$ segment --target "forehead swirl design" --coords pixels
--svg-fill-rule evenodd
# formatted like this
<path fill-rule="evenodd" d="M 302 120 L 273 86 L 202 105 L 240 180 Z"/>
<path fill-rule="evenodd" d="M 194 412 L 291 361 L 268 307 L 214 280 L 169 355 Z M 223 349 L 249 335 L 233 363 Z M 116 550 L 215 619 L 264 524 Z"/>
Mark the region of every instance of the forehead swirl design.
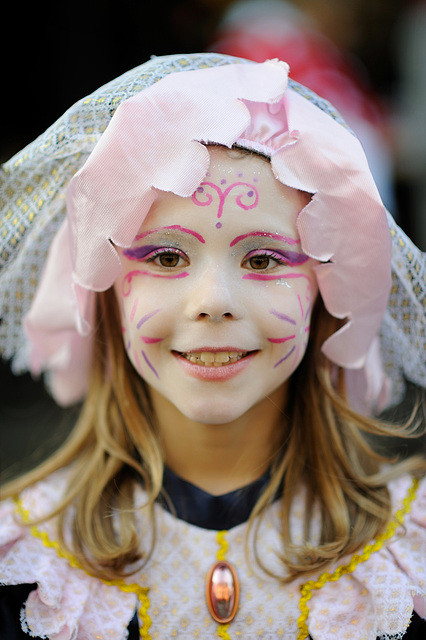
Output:
<path fill-rule="evenodd" d="M 217 213 L 217 219 L 221 218 L 226 199 L 231 192 L 238 187 L 241 187 L 235 199 L 236 204 L 243 210 L 250 210 L 257 206 L 259 199 L 259 195 L 255 186 L 249 183 L 243 182 L 236 182 L 231 184 L 224 190 L 219 186 L 212 182 L 204 181 L 192 195 L 192 201 L 198 206 L 206 207 L 211 205 L 213 201 L 213 197 L 209 191 L 213 190 L 219 195 L 219 201 Z M 217 222 L 216 227 L 221 228 L 222 222 Z M 226 183 L 223 179 L 221 183 Z"/>

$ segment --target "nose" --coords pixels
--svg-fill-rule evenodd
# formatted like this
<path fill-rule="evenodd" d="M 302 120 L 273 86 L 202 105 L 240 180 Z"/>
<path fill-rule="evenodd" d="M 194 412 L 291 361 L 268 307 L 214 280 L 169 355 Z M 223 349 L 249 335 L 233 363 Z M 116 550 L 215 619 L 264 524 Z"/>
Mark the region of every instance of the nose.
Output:
<path fill-rule="evenodd" d="M 199 276 L 192 284 L 187 305 L 188 316 L 195 321 L 207 320 L 217 322 L 228 320 L 235 320 L 240 318 L 242 309 L 241 301 L 235 289 L 235 280 L 220 267 L 216 266 L 205 270 Z"/>

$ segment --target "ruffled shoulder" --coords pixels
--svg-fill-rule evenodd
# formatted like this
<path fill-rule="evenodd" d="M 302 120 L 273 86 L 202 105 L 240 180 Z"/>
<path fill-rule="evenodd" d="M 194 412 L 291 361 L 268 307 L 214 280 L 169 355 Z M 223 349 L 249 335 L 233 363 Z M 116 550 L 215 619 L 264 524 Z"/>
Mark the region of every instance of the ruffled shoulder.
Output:
<path fill-rule="evenodd" d="M 137 597 L 135 593 L 127 592 L 115 585 L 104 582 L 87 574 L 61 552 L 57 540 L 55 522 L 51 521 L 33 528 L 24 525 L 18 521 L 30 514 L 32 519 L 52 511 L 63 493 L 67 482 L 67 473 L 60 472 L 24 491 L 18 504 L 11 499 L 0 503 L 0 582 L 4 585 L 37 584 L 37 588 L 31 592 L 21 612 L 21 628 L 31 636 L 60 640 L 92 640 L 97 637 L 108 637 L 123 640 L 128 636 L 127 627 L 135 612 Z"/>
<path fill-rule="evenodd" d="M 402 638 L 408 627 L 414 610 L 421 618 L 426 618 L 426 479 L 420 482 L 415 498 L 411 504 L 412 478 L 403 477 L 392 483 L 390 489 L 397 521 L 405 514 L 403 527 L 399 526 L 388 541 L 373 543 L 341 565 L 334 572 L 338 578 L 333 580 L 333 571 L 308 584 L 308 592 L 313 595 L 309 604 L 309 632 L 314 640 L 328 640 L 339 637 L 355 640 L 397 639 Z M 350 570 L 345 574 L 346 566 Z"/>
<path fill-rule="evenodd" d="M 92 640 L 99 637 L 126 640 L 127 628 L 137 605 L 140 620 L 147 639 L 150 624 L 147 589 L 163 580 L 165 566 L 170 567 L 170 556 L 161 552 L 156 566 L 151 567 L 153 574 L 145 578 L 141 575 L 135 576 L 135 584 L 104 582 L 85 573 L 73 559 L 64 554 L 58 545 L 54 520 L 33 528 L 25 526 L 18 520 L 30 513 L 32 517 L 38 517 L 52 510 L 62 494 L 67 483 L 67 474 L 58 473 L 24 492 L 20 500 L 18 518 L 15 503 L 10 500 L 0 504 L 0 570 L 1 582 L 8 585 L 37 583 L 37 588 L 29 596 L 21 615 L 22 628 L 30 635 L 57 640 Z M 415 496 L 411 478 L 402 478 L 391 484 L 390 488 L 396 517 L 384 534 L 353 557 L 344 559 L 341 565 L 301 586 L 302 599 L 297 603 L 297 588 L 286 586 L 287 603 L 292 612 L 293 625 L 289 637 L 305 638 L 309 635 L 315 640 L 328 640 L 344 638 L 348 640 L 369 640 L 402 638 L 409 625 L 414 610 L 421 617 L 426 618 L 426 479 L 419 483 Z M 158 602 L 157 594 L 153 592 L 152 612 L 158 622 L 156 610 Z M 186 536 L 176 534 L 175 528 L 171 526 L 171 534 L 180 540 Z M 214 546 L 215 532 L 207 532 L 212 539 Z M 276 596 L 280 598 L 283 592 L 278 590 Z M 201 569 L 197 563 L 196 574 Z"/>

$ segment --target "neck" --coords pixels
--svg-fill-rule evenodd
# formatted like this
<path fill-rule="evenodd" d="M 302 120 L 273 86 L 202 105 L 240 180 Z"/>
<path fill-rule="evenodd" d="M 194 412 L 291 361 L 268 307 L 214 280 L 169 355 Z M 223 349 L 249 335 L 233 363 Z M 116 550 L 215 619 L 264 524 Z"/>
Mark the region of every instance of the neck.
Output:
<path fill-rule="evenodd" d="M 167 401 L 154 390 L 150 390 L 157 419 L 166 464 L 179 476 L 213 495 L 224 494 L 249 484 L 266 472 L 281 441 L 284 399 L 285 395 L 281 386 L 270 396 L 233 422 L 224 424 L 205 424 L 192 421 L 178 411 L 174 405 Z"/>

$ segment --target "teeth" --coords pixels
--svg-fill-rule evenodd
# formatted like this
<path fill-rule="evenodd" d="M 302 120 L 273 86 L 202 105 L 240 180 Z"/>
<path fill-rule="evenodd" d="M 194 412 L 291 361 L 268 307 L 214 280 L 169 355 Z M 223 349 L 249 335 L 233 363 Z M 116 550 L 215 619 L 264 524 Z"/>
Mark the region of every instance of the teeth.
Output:
<path fill-rule="evenodd" d="M 246 355 L 246 352 L 201 352 L 199 353 L 183 353 L 182 355 L 192 363 L 210 367 L 212 366 L 219 367 L 229 363 L 234 363 Z"/>
<path fill-rule="evenodd" d="M 199 357 L 200 357 L 201 361 L 207 364 L 215 362 L 215 354 L 212 352 L 202 352 Z M 217 362 L 221 361 L 222 362 L 227 361 L 227 356 L 225 360 L 216 360 Z M 226 354 L 222 354 L 224 355 L 226 356 Z M 219 355 L 221 354 L 216 354 Z"/>
<path fill-rule="evenodd" d="M 213 353 L 207 354 L 203 354 L 202 353 L 201 358 L 204 362 L 206 361 L 204 356 L 207 355 L 211 356 L 214 355 L 213 359 L 215 363 L 225 363 L 229 361 L 229 354 L 225 352 L 219 352 L 221 353 L 211 354 Z"/>

